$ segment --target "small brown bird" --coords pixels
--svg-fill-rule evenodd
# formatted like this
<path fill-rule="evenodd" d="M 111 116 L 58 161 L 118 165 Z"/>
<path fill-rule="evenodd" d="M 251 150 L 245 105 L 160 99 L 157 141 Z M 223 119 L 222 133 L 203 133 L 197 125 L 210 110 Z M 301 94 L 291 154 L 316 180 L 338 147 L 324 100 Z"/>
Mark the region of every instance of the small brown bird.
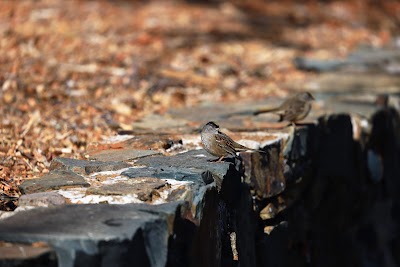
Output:
<path fill-rule="evenodd" d="M 213 122 L 209 122 L 203 126 L 201 133 L 201 140 L 203 144 L 206 151 L 211 154 L 218 157 L 218 159 L 213 161 L 221 161 L 223 158 L 228 156 L 237 157 L 236 153 L 242 151 L 253 151 L 264 152 L 264 151 L 252 149 L 239 144 L 234 141 L 227 135 L 219 131 L 219 126 Z"/>
<path fill-rule="evenodd" d="M 254 112 L 253 114 L 256 115 L 263 113 L 272 112 L 277 114 L 281 117 L 279 121 L 284 121 L 295 122 L 304 119 L 309 113 L 312 106 L 311 102 L 315 99 L 309 92 L 300 92 L 284 101 L 280 106 L 273 108 L 261 109 Z"/>

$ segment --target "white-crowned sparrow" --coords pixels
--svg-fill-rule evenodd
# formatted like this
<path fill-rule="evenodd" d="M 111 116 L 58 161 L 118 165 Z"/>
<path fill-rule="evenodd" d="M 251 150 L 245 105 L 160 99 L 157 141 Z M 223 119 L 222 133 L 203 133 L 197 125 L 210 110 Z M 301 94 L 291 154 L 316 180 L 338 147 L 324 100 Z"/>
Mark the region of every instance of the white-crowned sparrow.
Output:
<path fill-rule="evenodd" d="M 213 155 L 218 157 L 217 161 L 221 161 L 225 157 L 237 157 L 237 152 L 244 151 L 252 151 L 265 152 L 263 151 L 249 148 L 239 144 L 231 139 L 230 137 L 223 133 L 219 131 L 219 126 L 213 122 L 209 122 L 203 126 L 201 133 L 201 140 L 204 147 L 207 152 Z"/>

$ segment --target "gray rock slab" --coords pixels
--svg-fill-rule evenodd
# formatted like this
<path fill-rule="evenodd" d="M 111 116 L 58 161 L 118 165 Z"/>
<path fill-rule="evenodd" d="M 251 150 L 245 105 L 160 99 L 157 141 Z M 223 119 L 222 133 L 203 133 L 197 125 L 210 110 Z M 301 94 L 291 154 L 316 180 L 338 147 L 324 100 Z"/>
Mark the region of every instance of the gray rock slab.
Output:
<path fill-rule="evenodd" d="M 163 132 L 170 132 L 175 133 L 180 132 L 181 129 L 188 129 L 188 125 L 190 124 L 190 121 L 184 118 L 180 119 L 163 116 L 159 115 L 152 114 L 145 117 L 139 121 L 134 123 L 133 126 L 134 129 L 144 130 L 144 132 L 148 131 Z"/>
<path fill-rule="evenodd" d="M 78 174 L 89 174 L 97 172 L 106 171 L 114 171 L 125 168 L 129 167 L 130 165 L 124 162 L 116 162 L 112 161 L 108 162 L 98 161 L 91 161 L 81 160 L 66 158 L 57 158 L 52 161 L 50 166 L 50 170 L 54 170 L 58 169 L 65 170 L 69 170 Z"/>
<path fill-rule="evenodd" d="M 10 217 L 0 221 L 0 241 L 11 242 L 31 243 L 40 241 L 45 242 L 55 249 L 61 267 L 79 266 L 166 266 L 169 231 L 179 204 L 180 203 L 170 203 L 156 206 L 141 204 L 111 205 L 104 204 L 100 205 L 70 205 L 48 208 L 41 208 L 20 212 Z"/>
<path fill-rule="evenodd" d="M 174 156 L 170 156 L 166 157 L 163 156 L 147 158 L 138 159 L 137 164 L 160 169 L 166 168 L 169 172 L 173 170 L 170 168 L 182 169 L 185 171 L 191 170 L 196 171 L 201 170 L 205 171 L 208 170 L 217 175 L 221 177 L 225 176 L 229 167 L 232 163 L 227 161 L 217 162 L 208 162 L 216 157 L 211 156 L 204 150 L 193 150 L 188 152 L 178 154 Z"/>
<path fill-rule="evenodd" d="M 149 156 L 154 155 L 160 154 L 160 152 L 153 150 L 146 150 L 124 149 L 111 149 L 109 150 L 104 150 L 94 153 L 90 154 L 90 158 L 91 160 L 95 160 L 107 162 L 114 161 L 126 161 Z"/>
<path fill-rule="evenodd" d="M 86 187 L 91 185 L 85 181 L 83 177 L 74 173 L 70 171 L 62 170 L 56 170 L 58 171 L 53 171 L 44 175 L 41 178 L 25 180 L 19 187 L 22 193 L 27 194 L 39 192 L 43 192 L 45 191 L 58 189 L 66 187 Z"/>
<path fill-rule="evenodd" d="M 178 154 L 174 156 L 157 156 L 139 159 L 137 160 L 136 164 L 147 166 L 144 168 L 131 168 L 121 174 L 131 178 L 134 178 L 144 176 L 154 177 L 162 179 L 174 179 L 182 181 L 190 181 L 200 185 L 202 185 L 210 183 L 210 175 L 216 181 L 218 188 L 223 180 L 234 167 L 234 159 L 227 159 L 226 161 L 218 162 L 209 162 L 210 159 L 216 159 L 211 156 L 204 150 L 194 150 L 187 152 Z"/>
<path fill-rule="evenodd" d="M 138 195 L 139 199 L 143 201 L 147 201 L 152 200 L 153 194 L 158 195 L 158 193 L 156 190 L 160 189 L 163 187 L 169 185 L 164 181 L 156 178 L 146 177 L 138 180 L 129 180 L 125 182 L 120 182 L 112 184 L 103 185 L 99 187 L 92 187 L 87 190 L 87 194 L 108 195 L 123 195 L 134 194 Z"/>
<path fill-rule="evenodd" d="M 30 206 L 39 207 L 43 207 L 56 206 L 66 204 L 66 199 L 62 196 L 59 194 L 55 192 L 37 192 L 39 193 L 35 193 L 23 195 L 19 198 L 19 207 Z"/>
<path fill-rule="evenodd" d="M 253 109 L 264 107 L 266 103 L 265 101 L 256 101 L 254 102 L 247 102 L 235 104 L 219 103 L 209 103 L 205 105 L 187 108 L 171 109 L 168 114 L 172 117 L 180 119 L 181 118 L 188 118 L 199 125 L 198 131 L 200 131 L 200 127 L 209 121 L 214 121 L 222 127 L 225 128 L 236 131 L 253 131 L 258 129 L 267 128 L 262 124 L 266 121 L 271 122 L 276 122 L 279 118 L 279 116 L 267 114 L 267 116 L 263 116 L 263 120 L 259 120 L 260 116 L 252 116 Z M 276 99 L 270 103 L 276 105 Z M 278 100 L 278 102 L 282 100 Z"/>
<path fill-rule="evenodd" d="M 322 60 L 314 59 L 303 57 L 297 57 L 293 60 L 295 65 L 298 69 L 310 71 L 324 72 L 329 71 L 334 71 L 348 64 L 349 63 L 344 60 Z"/>
<path fill-rule="evenodd" d="M 130 168 L 121 174 L 130 178 L 149 177 L 154 177 L 162 179 L 172 179 L 180 181 L 195 181 L 203 174 L 204 170 L 201 170 L 193 168 L 182 168 L 162 166 L 150 166 L 152 167 L 136 168 Z"/>

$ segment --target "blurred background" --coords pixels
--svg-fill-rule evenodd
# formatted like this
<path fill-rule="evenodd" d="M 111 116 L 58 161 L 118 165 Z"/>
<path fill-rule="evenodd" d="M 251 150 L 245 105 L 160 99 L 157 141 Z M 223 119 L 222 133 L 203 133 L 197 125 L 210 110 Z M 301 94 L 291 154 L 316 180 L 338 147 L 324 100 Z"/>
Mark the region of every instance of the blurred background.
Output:
<path fill-rule="evenodd" d="M 357 0 L 353 1 L 289 1 L 238 1 L 167 1 L 78 1 L 44 0 L 40 1 L 0 1 L 0 194 L 2 198 L 20 195 L 17 186 L 22 180 L 37 177 L 46 172 L 52 159 L 58 156 L 85 158 L 86 145 L 123 131 L 132 129 L 132 123 L 151 113 L 162 114 L 170 108 L 193 106 L 211 101 L 228 102 L 266 98 L 270 96 L 285 97 L 293 91 L 302 89 L 302 85 L 314 79 L 322 70 L 298 66 L 296 59 L 303 57 L 318 60 L 344 60 L 352 51 L 365 47 L 376 50 L 385 47 L 398 48 L 400 44 L 400 1 Z M 383 71 L 391 75 L 399 74 L 399 63 Z M 13 204 L 8 202 L 0 207 L 4 210 L 14 209 Z"/>

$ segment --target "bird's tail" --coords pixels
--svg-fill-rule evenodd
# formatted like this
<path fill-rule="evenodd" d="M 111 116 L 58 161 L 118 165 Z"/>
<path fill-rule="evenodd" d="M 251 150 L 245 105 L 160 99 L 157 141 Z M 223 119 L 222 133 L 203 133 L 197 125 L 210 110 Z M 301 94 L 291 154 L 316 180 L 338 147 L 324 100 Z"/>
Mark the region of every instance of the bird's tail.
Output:
<path fill-rule="evenodd" d="M 237 146 L 235 148 L 236 151 L 252 151 L 256 152 L 265 153 L 265 151 L 256 149 L 249 148 L 239 144 L 237 144 Z"/>
<path fill-rule="evenodd" d="M 272 108 L 267 108 L 256 110 L 247 110 L 235 112 L 227 114 L 222 115 L 221 118 L 227 119 L 228 118 L 236 116 L 246 116 L 257 115 L 263 113 L 279 111 L 280 108 L 278 107 L 274 107 Z"/>
<path fill-rule="evenodd" d="M 273 107 L 271 108 L 266 108 L 257 110 L 253 112 L 253 115 L 258 115 L 264 113 L 275 112 L 279 110 L 281 108 L 279 107 Z"/>

